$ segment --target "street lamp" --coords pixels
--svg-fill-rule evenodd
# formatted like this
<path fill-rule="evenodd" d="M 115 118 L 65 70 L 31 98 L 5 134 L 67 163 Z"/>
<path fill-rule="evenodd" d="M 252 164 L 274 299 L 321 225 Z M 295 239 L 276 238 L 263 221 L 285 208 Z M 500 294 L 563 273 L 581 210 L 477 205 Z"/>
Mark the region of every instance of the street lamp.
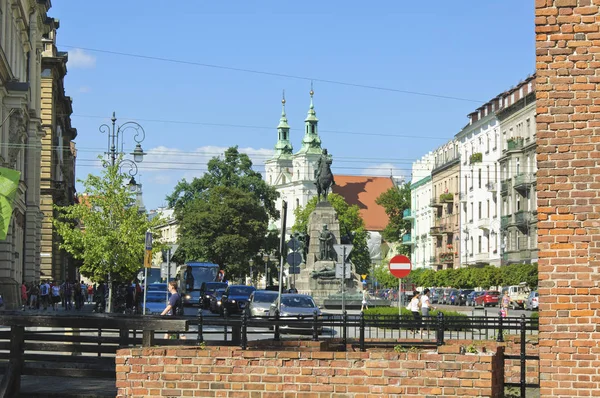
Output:
<path fill-rule="evenodd" d="M 262 257 L 265 264 L 265 270 L 264 274 L 265 282 L 265 289 L 267 288 L 268 284 L 268 277 L 269 261 L 270 255 L 264 252 Z"/>
<path fill-rule="evenodd" d="M 138 185 L 134 177 L 138 172 L 138 168 L 137 163 L 143 162 L 143 156 L 146 155 L 141 146 L 141 142 L 145 140 L 145 132 L 142 126 L 136 122 L 130 121 L 124 123 L 120 125 L 116 124 L 117 119 L 114 111 L 111 119 L 112 125 L 102 124 L 99 128 L 100 133 L 107 134 L 108 139 L 107 152 L 104 153 L 109 156 L 111 166 L 118 166 L 120 170 L 124 167 L 128 168 L 127 174 L 130 176 L 128 187 L 131 192 L 138 192 Z M 136 143 L 135 149 L 129 154 L 133 156 L 133 160 L 122 158 L 121 155 L 125 155 L 124 150 L 124 136 L 126 131 L 130 131 L 133 135 L 133 138 Z M 111 313 L 112 307 L 112 276 L 110 271 L 108 275 L 109 294 L 107 308 L 107 312 Z M 145 285 L 148 282 L 144 281 Z"/>

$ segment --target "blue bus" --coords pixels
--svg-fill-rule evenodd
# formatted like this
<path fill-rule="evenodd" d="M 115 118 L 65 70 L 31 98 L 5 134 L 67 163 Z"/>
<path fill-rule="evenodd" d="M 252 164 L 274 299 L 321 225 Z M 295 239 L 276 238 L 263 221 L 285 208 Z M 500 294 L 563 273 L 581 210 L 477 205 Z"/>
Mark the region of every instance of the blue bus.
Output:
<path fill-rule="evenodd" d="M 178 267 L 176 279 L 178 280 L 179 291 L 183 298 L 184 305 L 199 305 L 199 301 L 200 289 L 203 282 L 212 282 L 218 280 L 219 272 L 219 265 L 213 263 L 201 262 L 190 262 Z"/>

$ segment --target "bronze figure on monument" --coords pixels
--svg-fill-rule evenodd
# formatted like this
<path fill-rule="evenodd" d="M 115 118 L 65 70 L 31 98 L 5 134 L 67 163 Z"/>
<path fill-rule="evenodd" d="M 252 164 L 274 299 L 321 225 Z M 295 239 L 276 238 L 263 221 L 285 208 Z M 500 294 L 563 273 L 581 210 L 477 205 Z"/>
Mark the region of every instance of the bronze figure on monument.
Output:
<path fill-rule="evenodd" d="M 317 202 L 321 202 L 321 196 L 323 196 L 323 201 L 327 201 L 327 198 L 330 187 L 335 184 L 333 175 L 331 171 L 332 157 L 328 153 L 327 149 L 323 149 L 320 157 L 317 163 L 316 176 L 315 182 L 317 189 L 317 194 L 318 198 Z"/>

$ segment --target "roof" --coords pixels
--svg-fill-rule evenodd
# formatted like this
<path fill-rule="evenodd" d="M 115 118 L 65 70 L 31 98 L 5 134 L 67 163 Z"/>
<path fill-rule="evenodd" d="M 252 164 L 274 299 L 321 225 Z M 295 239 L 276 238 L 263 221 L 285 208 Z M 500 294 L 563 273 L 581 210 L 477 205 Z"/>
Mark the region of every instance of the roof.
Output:
<path fill-rule="evenodd" d="M 360 213 L 365 223 L 365 226 L 368 231 L 383 231 L 388 223 L 389 219 L 383 207 L 375 203 L 376 199 L 383 193 L 395 186 L 391 177 L 356 176 L 343 175 L 335 175 L 335 184 L 332 188 L 332 192 L 341 195 L 349 205 L 356 205 L 360 208 Z"/>

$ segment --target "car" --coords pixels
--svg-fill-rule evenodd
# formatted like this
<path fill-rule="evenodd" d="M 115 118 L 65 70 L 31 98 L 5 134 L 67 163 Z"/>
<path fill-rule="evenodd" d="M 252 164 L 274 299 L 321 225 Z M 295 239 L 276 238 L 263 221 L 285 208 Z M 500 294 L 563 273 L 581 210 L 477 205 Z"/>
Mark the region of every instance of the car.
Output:
<path fill-rule="evenodd" d="M 230 314 L 244 311 L 249 300 L 250 295 L 257 289 L 253 286 L 241 285 L 229 285 L 221 297 L 221 303 L 220 314 L 224 316 L 225 310 Z"/>
<path fill-rule="evenodd" d="M 498 306 L 498 304 L 500 293 L 499 291 L 485 291 L 480 295 L 475 298 L 475 305 L 478 306 Z"/>
<path fill-rule="evenodd" d="M 466 306 L 475 306 L 475 298 L 484 293 L 481 291 L 473 291 L 467 295 L 466 302 Z"/>
<path fill-rule="evenodd" d="M 440 297 L 439 302 L 441 304 L 449 304 L 450 298 L 450 294 L 452 290 L 451 288 L 446 288 L 445 290 L 444 288 Z"/>
<path fill-rule="evenodd" d="M 514 310 L 526 307 L 525 306 L 525 303 L 531 291 L 525 281 L 517 285 L 508 286 L 502 289 L 502 294 L 503 296 L 505 291 L 508 291 L 510 299 L 509 306 Z"/>
<path fill-rule="evenodd" d="M 440 303 L 441 298 L 443 294 L 443 289 L 439 289 L 435 288 L 437 289 L 431 289 L 431 293 L 430 300 L 432 304 L 435 304 Z"/>
<path fill-rule="evenodd" d="M 461 289 L 459 292 L 457 305 L 462 306 L 462 305 L 466 305 L 467 301 L 467 297 L 470 293 L 474 291 L 473 289 Z"/>
<path fill-rule="evenodd" d="M 199 301 L 198 303 L 200 308 L 204 309 L 208 309 L 210 305 L 211 296 L 215 293 L 215 291 L 219 289 L 223 289 L 223 290 L 227 288 L 227 283 L 223 282 L 203 282 L 200 288 L 199 297 Z"/>
<path fill-rule="evenodd" d="M 167 290 L 168 291 L 166 283 L 152 283 L 147 285 L 147 292 L 161 292 L 166 295 Z"/>
<path fill-rule="evenodd" d="M 459 291 L 455 289 L 452 289 L 448 297 L 448 301 L 447 304 L 454 305 L 458 305 L 459 297 Z"/>
<path fill-rule="evenodd" d="M 154 291 L 147 291 L 146 294 L 146 303 L 145 307 L 146 309 L 145 314 L 150 315 L 160 315 L 167 305 L 167 297 L 166 292 Z"/>
<path fill-rule="evenodd" d="M 312 329 L 313 325 L 310 321 L 314 315 L 315 311 L 319 317 L 322 315 L 320 310 L 311 296 L 302 294 L 286 294 L 281 296 L 281 301 L 279 319 L 305 319 L 305 322 L 292 326 L 282 326 L 283 329 Z M 277 299 L 270 305 L 269 314 L 270 317 L 275 317 L 275 313 L 278 307 L 279 299 Z M 322 333 L 322 326 L 318 326 L 318 332 Z"/>
<path fill-rule="evenodd" d="M 209 309 L 211 313 L 220 313 L 221 309 L 222 301 L 221 301 L 223 293 L 224 293 L 226 289 L 218 289 L 210 296 L 209 301 Z"/>
<path fill-rule="evenodd" d="M 252 317 L 268 316 L 271 304 L 277 300 L 278 296 L 278 292 L 266 290 L 255 290 L 250 296 L 248 307 L 249 315 Z"/>
<path fill-rule="evenodd" d="M 539 294 L 537 290 L 531 292 L 530 293 L 525 303 L 525 309 L 534 310 L 538 310 L 539 306 Z"/>

